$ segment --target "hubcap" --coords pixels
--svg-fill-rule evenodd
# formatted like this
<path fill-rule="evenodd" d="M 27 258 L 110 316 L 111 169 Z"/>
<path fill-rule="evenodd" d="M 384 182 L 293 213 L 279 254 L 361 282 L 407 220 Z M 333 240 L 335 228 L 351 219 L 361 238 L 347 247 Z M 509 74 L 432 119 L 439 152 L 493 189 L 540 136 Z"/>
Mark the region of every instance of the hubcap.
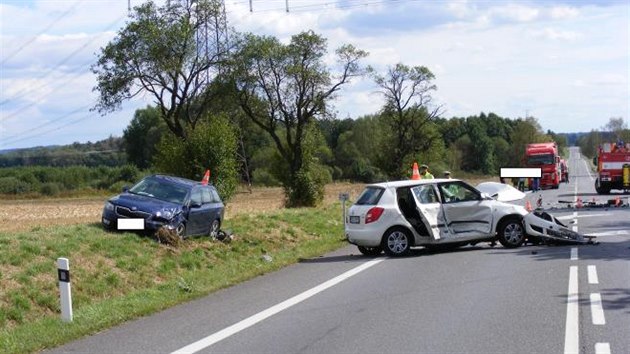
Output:
<path fill-rule="evenodd" d="M 523 231 L 521 225 L 517 223 L 509 223 L 504 230 L 504 234 L 505 238 L 509 243 L 513 244 L 517 244 L 522 239 L 523 235 Z"/>
<path fill-rule="evenodd" d="M 210 236 L 212 237 L 216 237 L 218 232 L 219 226 L 219 222 L 216 220 L 212 223 L 211 227 Z"/>
<path fill-rule="evenodd" d="M 389 235 L 387 240 L 388 248 L 393 252 L 397 254 L 405 251 L 408 246 L 407 236 L 403 233 L 399 231 L 395 231 Z"/>
<path fill-rule="evenodd" d="M 183 224 L 179 224 L 176 229 L 176 232 L 178 236 L 182 237 L 184 233 L 185 229 L 185 226 Z"/>

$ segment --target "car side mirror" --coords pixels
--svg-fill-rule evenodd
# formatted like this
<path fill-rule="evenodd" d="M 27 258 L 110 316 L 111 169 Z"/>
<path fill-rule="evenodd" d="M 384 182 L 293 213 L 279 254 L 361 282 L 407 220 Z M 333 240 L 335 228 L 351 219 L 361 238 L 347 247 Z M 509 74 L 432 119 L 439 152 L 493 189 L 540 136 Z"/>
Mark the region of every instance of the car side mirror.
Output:
<path fill-rule="evenodd" d="M 122 193 L 125 193 L 129 191 L 129 186 L 123 186 L 122 189 Z"/>

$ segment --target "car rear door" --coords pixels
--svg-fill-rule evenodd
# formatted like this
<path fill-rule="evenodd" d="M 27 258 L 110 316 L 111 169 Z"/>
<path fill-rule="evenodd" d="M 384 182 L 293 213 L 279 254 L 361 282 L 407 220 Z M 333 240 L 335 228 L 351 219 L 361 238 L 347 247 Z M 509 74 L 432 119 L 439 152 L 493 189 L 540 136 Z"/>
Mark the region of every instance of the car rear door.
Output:
<path fill-rule="evenodd" d="M 480 192 L 473 187 L 461 181 L 438 183 L 438 187 L 443 204 L 444 217 L 448 221 L 447 225 L 454 237 L 491 236 L 493 216 L 492 209 L 492 201 L 483 199 Z"/>
<path fill-rule="evenodd" d="M 424 184 L 411 188 L 416 207 L 425 226 L 431 237 L 436 240 L 449 237 L 449 233 L 448 226 L 446 222 L 443 207 L 438 197 L 434 184 Z"/>
<path fill-rule="evenodd" d="M 210 220 L 209 222 L 208 208 L 204 207 L 202 195 L 202 190 L 201 186 L 196 186 L 191 192 L 190 203 L 188 217 L 187 230 L 187 234 L 199 234 L 203 233 L 205 225 L 209 226 Z"/>

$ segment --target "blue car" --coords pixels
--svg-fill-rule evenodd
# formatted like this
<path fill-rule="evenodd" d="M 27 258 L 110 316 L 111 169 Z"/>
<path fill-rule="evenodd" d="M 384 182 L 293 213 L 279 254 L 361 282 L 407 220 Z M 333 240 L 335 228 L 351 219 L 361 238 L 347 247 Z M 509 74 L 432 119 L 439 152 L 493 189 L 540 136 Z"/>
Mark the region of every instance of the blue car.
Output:
<path fill-rule="evenodd" d="M 141 229 L 149 231 L 156 231 L 163 227 L 174 230 L 181 237 L 196 235 L 208 235 L 216 238 L 224 215 L 224 206 L 214 186 L 182 178 L 163 175 L 152 175 L 145 178 L 129 189 L 124 188 L 122 193 L 108 200 L 105 204 L 102 215 L 102 224 L 107 229 L 122 229 L 119 224 L 128 224 L 118 220 L 135 221 L 141 224 Z"/>

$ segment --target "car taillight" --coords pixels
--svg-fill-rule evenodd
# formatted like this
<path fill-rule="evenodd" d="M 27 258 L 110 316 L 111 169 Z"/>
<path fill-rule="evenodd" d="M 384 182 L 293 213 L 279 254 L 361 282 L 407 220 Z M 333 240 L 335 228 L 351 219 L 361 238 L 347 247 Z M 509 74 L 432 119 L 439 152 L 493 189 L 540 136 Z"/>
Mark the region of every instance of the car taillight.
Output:
<path fill-rule="evenodd" d="M 367 213 L 365 218 L 365 222 L 366 224 L 377 221 L 380 217 L 382 214 L 384 210 L 384 208 L 378 207 L 374 207 L 370 209 L 369 209 Z"/>

